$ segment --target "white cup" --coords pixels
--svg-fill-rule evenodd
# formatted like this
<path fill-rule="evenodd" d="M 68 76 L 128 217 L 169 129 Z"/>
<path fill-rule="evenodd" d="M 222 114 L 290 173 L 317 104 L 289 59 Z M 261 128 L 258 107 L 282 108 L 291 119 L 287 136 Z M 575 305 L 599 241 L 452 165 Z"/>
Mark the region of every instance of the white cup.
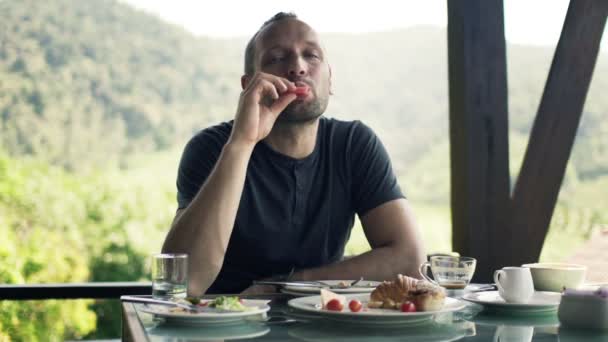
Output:
<path fill-rule="evenodd" d="M 498 326 L 494 335 L 493 342 L 527 342 L 531 341 L 534 334 L 534 326 L 509 326 L 502 325 Z"/>
<path fill-rule="evenodd" d="M 534 287 L 530 269 L 522 267 L 504 267 L 503 269 L 495 271 L 493 279 L 499 291 L 499 295 L 508 303 L 527 303 L 531 298 L 534 293 Z"/>

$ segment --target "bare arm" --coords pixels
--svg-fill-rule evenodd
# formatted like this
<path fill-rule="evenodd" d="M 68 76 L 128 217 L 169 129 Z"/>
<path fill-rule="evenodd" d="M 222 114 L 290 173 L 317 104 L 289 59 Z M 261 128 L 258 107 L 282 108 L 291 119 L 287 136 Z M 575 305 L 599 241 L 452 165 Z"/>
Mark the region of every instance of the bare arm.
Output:
<path fill-rule="evenodd" d="M 291 82 L 275 76 L 259 73 L 250 80 L 241 95 L 238 108 L 231 135 L 223 149 L 213 169 L 188 207 L 178 211 L 162 248 L 163 252 L 184 253 L 189 254 L 189 294 L 196 296 L 204 294 L 217 276 L 221 268 L 232 231 L 244 185 L 247 168 L 255 144 L 267 136 L 271 130 L 278 115 L 297 96 L 285 93 L 296 87 Z M 265 104 L 268 97 L 274 100 L 271 105 Z"/>
<path fill-rule="evenodd" d="M 388 280 L 394 278 L 399 273 L 419 278 L 418 267 L 424 260 L 424 252 L 417 225 L 411 208 L 406 199 L 398 199 L 386 203 L 371 210 L 361 219 L 364 231 L 371 246 L 372 250 L 352 258 L 336 263 L 318 268 L 298 271 L 294 274 L 293 279 L 302 280 L 337 279 L 357 279 L 362 276 L 366 279 L 375 280 Z"/>

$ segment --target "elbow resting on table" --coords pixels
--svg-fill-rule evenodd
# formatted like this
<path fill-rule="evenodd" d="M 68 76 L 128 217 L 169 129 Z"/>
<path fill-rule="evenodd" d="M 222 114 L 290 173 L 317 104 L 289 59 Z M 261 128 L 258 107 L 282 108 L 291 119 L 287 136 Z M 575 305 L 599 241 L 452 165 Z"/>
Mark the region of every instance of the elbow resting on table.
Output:
<path fill-rule="evenodd" d="M 392 246 L 394 258 L 399 262 L 394 263 L 397 268 L 395 273 L 398 273 L 410 276 L 416 278 L 421 278 L 418 271 L 420 265 L 425 262 L 425 257 L 423 252 L 421 248 L 412 248 L 412 246 L 406 246 L 399 244 L 395 244 L 397 245 Z"/>

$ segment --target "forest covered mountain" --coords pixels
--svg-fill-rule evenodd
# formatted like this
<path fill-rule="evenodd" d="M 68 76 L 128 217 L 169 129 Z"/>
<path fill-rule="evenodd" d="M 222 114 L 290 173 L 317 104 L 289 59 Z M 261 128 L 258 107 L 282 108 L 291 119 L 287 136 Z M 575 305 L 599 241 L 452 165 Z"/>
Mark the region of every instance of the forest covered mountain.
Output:
<path fill-rule="evenodd" d="M 239 81 L 246 38 L 218 40 L 195 36 L 180 28 L 114 0 L 50 0 L 0 1 L 0 142 L 11 155 L 34 155 L 68 169 L 79 170 L 114 161 L 124 166 L 133 154 L 156 151 L 180 146 L 196 131 L 203 127 L 232 117 L 240 90 Z M 448 115 L 446 31 L 431 27 L 415 27 L 396 31 L 361 34 L 324 34 L 323 38 L 333 70 L 334 93 L 327 115 L 350 119 L 361 119 L 377 131 L 391 152 L 396 168 L 400 174 L 407 174 L 414 164 L 447 139 Z M 511 131 L 516 140 L 525 140 L 538 104 L 552 56 L 552 49 L 509 45 L 508 50 Z M 578 176 L 592 178 L 608 173 L 608 98 L 602 95 L 608 88 L 608 55 L 602 54 L 599 59 L 576 144 L 573 160 Z"/>

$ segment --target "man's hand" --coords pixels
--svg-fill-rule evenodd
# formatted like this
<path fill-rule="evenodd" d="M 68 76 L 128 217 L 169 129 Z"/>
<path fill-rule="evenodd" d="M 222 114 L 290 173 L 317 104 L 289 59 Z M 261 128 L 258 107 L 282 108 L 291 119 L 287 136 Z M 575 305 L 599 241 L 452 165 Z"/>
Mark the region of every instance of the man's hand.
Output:
<path fill-rule="evenodd" d="M 277 289 L 275 286 L 269 285 L 253 285 L 245 289 L 242 293 L 241 291 L 241 295 L 253 295 L 262 294 L 277 293 Z"/>
<path fill-rule="evenodd" d="M 296 88 L 295 84 L 284 78 L 265 73 L 259 72 L 254 75 L 248 82 L 240 96 L 239 103 L 231 137 L 232 143 L 243 144 L 246 146 L 253 146 L 269 134 L 278 116 L 297 96 L 294 92 Z"/>

